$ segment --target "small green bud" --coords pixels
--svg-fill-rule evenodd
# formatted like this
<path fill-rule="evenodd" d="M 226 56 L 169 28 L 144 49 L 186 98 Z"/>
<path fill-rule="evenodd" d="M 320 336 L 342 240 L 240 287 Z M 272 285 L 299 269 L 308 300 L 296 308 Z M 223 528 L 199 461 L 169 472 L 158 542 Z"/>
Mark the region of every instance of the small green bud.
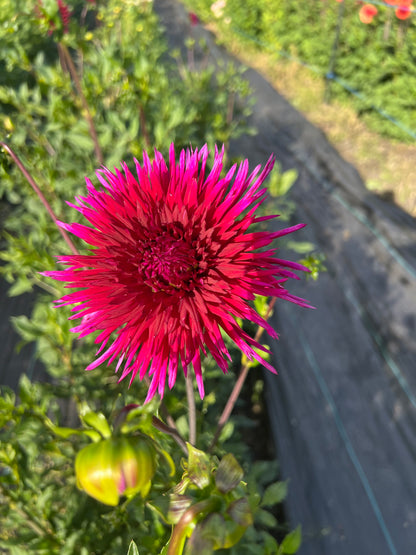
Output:
<path fill-rule="evenodd" d="M 133 436 L 129 437 L 119 437 L 106 439 L 89 445 L 83 448 L 77 455 L 75 463 L 75 469 L 78 487 L 97 500 L 107 505 L 116 506 L 119 502 L 121 496 L 131 497 L 139 493 L 144 497 L 149 491 L 156 468 L 156 452 L 150 440 L 143 436 Z"/>

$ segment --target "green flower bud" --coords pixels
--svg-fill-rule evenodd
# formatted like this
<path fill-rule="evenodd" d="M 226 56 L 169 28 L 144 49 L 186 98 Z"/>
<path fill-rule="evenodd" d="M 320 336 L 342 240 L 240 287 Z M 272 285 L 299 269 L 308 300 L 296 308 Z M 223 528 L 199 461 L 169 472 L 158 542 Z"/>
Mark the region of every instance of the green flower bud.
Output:
<path fill-rule="evenodd" d="M 156 452 L 150 440 L 142 436 L 135 436 L 131 437 L 119 437 L 106 439 L 97 443 L 93 443 L 83 448 L 77 455 L 75 463 L 75 469 L 78 488 L 83 490 L 90 496 L 107 505 L 116 506 L 119 502 L 121 496 L 131 497 L 139 493 L 144 497 L 149 491 L 156 468 Z"/>

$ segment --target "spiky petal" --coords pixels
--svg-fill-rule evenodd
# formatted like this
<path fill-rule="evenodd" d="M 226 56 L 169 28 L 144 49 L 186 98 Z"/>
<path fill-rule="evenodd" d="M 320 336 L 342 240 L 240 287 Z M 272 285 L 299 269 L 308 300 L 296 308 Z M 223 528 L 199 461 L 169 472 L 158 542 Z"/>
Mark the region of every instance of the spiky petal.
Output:
<path fill-rule="evenodd" d="M 89 254 L 64 256 L 58 258 L 67 269 L 45 273 L 67 283 L 66 287 L 78 289 L 58 301 L 59 306 L 74 304 L 75 318 L 82 318 L 81 323 L 72 329 L 82 337 L 99 330 L 97 358 L 87 367 L 88 371 L 105 362 L 117 361 L 116 371 L 121 370 L 120 380 L 129 375 L 132 382 L 137 374 L 142 381 L 147 373 L 151 379 L 146 401 L 150 400 L 157 391 L 163 396 L 166 378 L 170 389 L 174 384 L 181 364 L 186 375 L 192 363 L 201 398 L 204 394 L 200 354 L 210 352 L 222 370 L 226 372 L 230 356 L 222 336 L 223 330 L 250 359 L 255 358 L 271 371 L 276 370 L 255 351 L 267 351 L 240 328 L 235 318 L 247 319 L 265 328 L 273 338 L 278 335 L 249 303 L 257 295 L 278 297 L 306 306 L 304 301 L 289 294 L 283 284 L 289 277 L 298 278 L 291 270 L 306 270 L 302 265 L 275 258 L 275 249 L 263 249 L 275 239 L 303 227 L 303 223 L 277 232 L 250 231 L 251 224 L 271 217 L 256 218 L 255 211 L 265 199 L 266 191 L 262 184 L 274 165 L 272 155 L 263 170 L 258 165 L 250 175 L 247 160 L 233 167 L 222 177 L 224 150 L 215 152 L 212 171 L 205 171 L 209 152 L 206 145 L 200 150 L 181 150 L 178 162 L 171 144 L 168 165 L 158 150 L 152 163 L 145 151 L 142 165 L 135 160 L 137 177 L 133 176 L 125 163 L 114 173 L 105 168 L 96 174 L 103 188 L 98 191 L 87 178 L 87 196 L 77 198 L 74 206 L 91 225 L 59 223 L 62 227 L 92 246 Z"/>

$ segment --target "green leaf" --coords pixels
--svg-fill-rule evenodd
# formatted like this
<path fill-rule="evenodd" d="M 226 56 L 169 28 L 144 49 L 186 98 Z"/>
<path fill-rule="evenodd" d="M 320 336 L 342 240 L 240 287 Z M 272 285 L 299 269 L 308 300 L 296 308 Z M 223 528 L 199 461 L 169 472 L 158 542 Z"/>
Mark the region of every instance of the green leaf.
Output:
<path fill-rule="evenodd" d="M 26 316 L 22 315 L 23 316 L 12 317 L 11 320 L 13 326 L 16 330 L 22 337 L 26 341 L 32 341 L 37 338 L 42 336 L 43 333 L 41 329 L 29 320 Z"/>
<path fill-rule="evenodd" d="M 286 535 L 281 544 L 279 549 L 280 553 L 283 553 L 289 555 L 293 554 L 297 552 L 301 544 L 302 538 L 301 530 L 301 526 L 298 524 L 297 528 Z"/>
<path fill-rule="evenodd" d="M 275 517 L 269 512 L 265 510 L 259 509 L 255 514 L 255 519 L 256 523 L 258 523 L 264 526 L 271 528 L 275 528 L 277 525 L 277 521 Z"/>
<path fill-rule="evenodd" d="M 90 438 L 94 442 L 99 442 L 102 438 L 101 434 L 94 430 L 85 430 L 75 429 L 67 427 L 63 427 L 55 426 L 51 421 L 47 422 L 47 423 L 53 433 L 59 437 L 66 439 L 73 435 L 86 436 Z"/>
<path fill-rule="evenodd" d="M 253 523 L 253 519 L 249 503 L 247 498 L 243 497 L 236 500 L 229 506 L 227 511 L 230 516 L 234 522 L 243 527 L 248 527 Z"/>
<path fill-rule="evenodd" d="M 7 294 L 11 297 L 17 296 L 23 293 L 31 291 L 33 287 L 31 281 L 25 277 L 20 277 L 9 289 Z"/>
<path fill-rule="evenodd" d="M 298 175 L 298 173 L 296 169 L 290 169 L 283 173 L 281 177 L 280 188 L 280 195 L 285 195 L 290 189 L 293 186 L 297 179 Z"/>
<path fill-rule="evenodd" d="M 235 429 L 234 423 L 233 422 L 229 420 L 224 426 L 221 432 L 219 439 L 219 443 L 221 444 L 228 440 L 233 434 Z"/>
<path fill-rule="evenodd" d="M 127 554 L 128 555 L 139 555 L 139 551 L 136 544 L 133 540 L 131 540 Z"/>
<path fill-rule="evenodd" d="M 293 241 L 288 241 L 287 244 L 287 248 L 288 248 L 300 254 L 306 254 L 314 250 L 315 249 L 315 245 L 313 243 L 305 241 L 301 242 Z"/>
<path fill-rule="evenodd" d="M 189 478 L 198 488 L 202 489 L 209 485 L 211 478 L 211 466 L 210 457 L 205 453 L 195 448 L 191 444 L 187 443 L 188 453 L 188 465 L 187 474 Z"/>
<path fill-rule="evenodd" d="M 262 499 L 261 506 L 273 506 L 283 501 L 287 497 L 288 486 L 287 482 L 277 482 L 270 485 L 265 491 Z"/>
<path fill-rule="evenodd" d="M 22 374 L 19 381 L 19 395 L 20 399 L 23 404 L 31 405 L 35 402 L 36 396 L 36 388 L 34 384 L 30 381 L 26 374 Z"/>
<path fill-rule="evenodd" d="M 66 139 L 72 146 L 77 148 L 81 150 L 85 150 L 87 152 L 91 151 L 94 145 L 91 139 L 88 135 L 84 135 L 80 133 L 72 132 L 68 132 L 66 135 Z"/>
<path fill-rule="evenodd" d="M 264 549 L 265 553 L 270 554 L 274 554 L 278 553 L 278 544 L 276 540 L 272 535 L 267 532 L 263 531 L 261 535 L 264 543 Z"/>
<path fill-rule="evenodd" d="M 106 418 L 101 412 L 98 413 L 91 411 L 81 415 L 82 421 L 87 425 L 93 428 L 101 434 L 104 439 L 111 437 L 111 430 Z"/>
<path fill-rule="evenodd" d="M 279 168 L 277 168 L 277 171 L 273 172 L 270 179 L 269 186 L 269 192 L 272 197 L 281 197 L 288 193 L 288 192 L 295 182 L 298 176 L 297 170 L 293 169 L 287 171 L 283 173 L 279 173 Z"/>
<path fill-rule="evenodd" d="M 227 493 L 237 487 L 243 478 L 244 473 L 243 470 L 235 458 L 230 452 L 221 459 L 215 474 L 215 482 L 219 491 L 223 493 Z"/>
<path fill-rule="evenodd" d="M 254 305 L 256 310 L 260 316 L 265 317 L 269 308 L 268 297 L 267 297 L 260 295 L 256 295 L 254 301 Z"/>

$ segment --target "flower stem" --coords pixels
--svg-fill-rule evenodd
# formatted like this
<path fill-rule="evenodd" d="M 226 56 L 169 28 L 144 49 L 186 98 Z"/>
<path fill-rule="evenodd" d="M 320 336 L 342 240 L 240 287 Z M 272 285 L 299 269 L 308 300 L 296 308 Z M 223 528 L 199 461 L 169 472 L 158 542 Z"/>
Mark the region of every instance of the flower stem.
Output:
<path fill-rule="evenodd" d="M 66 45 L 62 43 L 58 43 L 58 49 L 62 59 L 63 59 L 74 82 L 75 87 L 80 98 L 85 112 L 85 117 L 89 126 L 90 134 L 94 144 L 95 154 L 100 165 L 102 165 L 104 161 L 101 149 L 98 141 L 98 137 L 96 131 L 87 100 L 83 92 L 81 82 L 72 58 Z"/>
<path fill-rule="evenodd" d="M 186 388 L 188 407 L 189 433 L 189 443 L 194 446 L 196 442 L 196 417 L 195 398 L 192 378 L 192 374 L 188 368 L 188 372 L 186 378 Z"/>
<path fill-rule="evenodd" d="M 169 541 L 167 555 L 182 555 L 186 539 L 186 538 L 190 536 L 197 523 L 201 520 L 211 511 L 216 510 L 216 500 L 210 499 L 206 499 L 195 504 L 188 508 L 184 513 L 177 524 L 174 526 L 171 537 Z"/>
<path fill-rule="evenodd" d="M 186 456 L 188 456 L 188 451 L 186 443 L 182 437 L 175 428 L 169 426 L 165 424 L 165 423 L 155 416 L 152 416 L 152 422 L 153 426 L 160 431 L 169 435 L 173 438 L 180 447 Z"/>
<path fill-rule="evenodd" d="M 243 366 L 239 376 L 229 397 L 222 413 L 219 419 L 214 437 L 208 451 L 211 454 L 217 442 L 223 428 L 227 422 L 234 408 L 236 402 L 240 394 L 249 370 L 250 368 L 250 362 L 248 359 Z M 273 297 L 269 304 L 265 319 L 267 321 L 271 314 L 274 305 L 276 301 L 276 297 Z M 259 326 L 254 339 L 257 343 L 259 341 L 264 331 L 264 329 Z"/>
<path fill-rule="evenodd" d="M 57 218 L 53 210 L 36 183 L 17 155 L 14 152 L 6 143 L 0 141 L 0 146 L 9 154 L 33 189 L 36 193 L 54 222 L 57 226 L 63 238 L 69 247 L 73 254 L 78 255 L 78 251 L 68 235 L 65 230 L 60 227 L 57 222 Z"/>

